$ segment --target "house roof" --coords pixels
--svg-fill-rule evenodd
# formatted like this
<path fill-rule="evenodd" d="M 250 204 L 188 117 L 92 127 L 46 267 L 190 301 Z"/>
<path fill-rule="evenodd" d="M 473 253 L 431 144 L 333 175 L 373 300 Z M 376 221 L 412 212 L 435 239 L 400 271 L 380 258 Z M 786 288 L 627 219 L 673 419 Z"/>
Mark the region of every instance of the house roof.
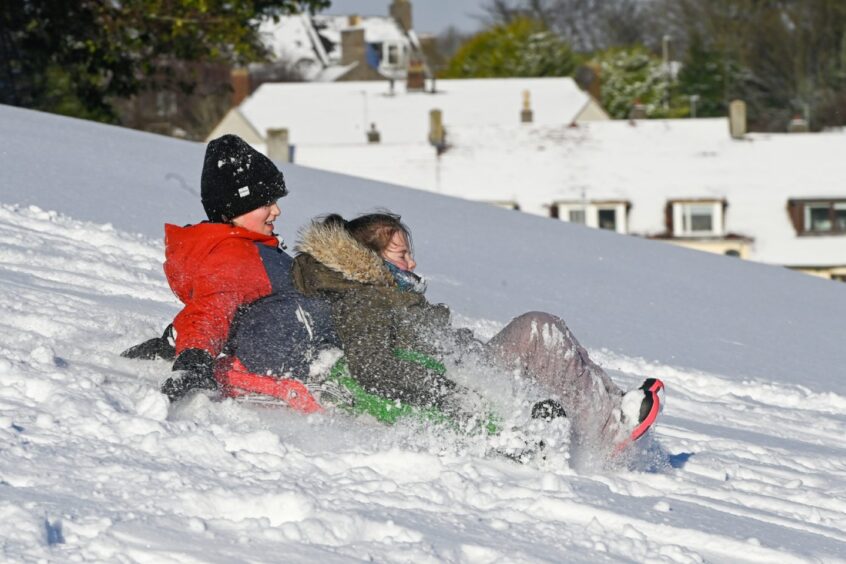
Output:
<path fill-rule="evenodd" d="M 430 109 L 441 109 L 448 136 L 464 127 L 496 126 L 505 127 L 519 123 L 524 90 L 530 92 L 535 125 L 562 126 L 572 123 L 592 100 L 570 78 L 510 78 L 505 79 L 437 80 L 436 85 L 437 93 L 406 92 L 403 81 L 395 81 L 393 96 L 388 81 L 372 81 L 329 83 L 265 83 L 238 107 L 244 118 L 260 131 L 281 127 L 288 128 L 290 141 L 299 147 L 310 145 L 361 145 L 366 143 L 366 132 L 373 122 L 381 133 L 382 144 L 389 145 L 427 142 Z"/>
<path fill-rule="evenodd" d="M 550 204 L 559 201 L 621 200 L 630 202 L 629 233 L 655 235 L 665 231 L 665 205 L 672 199 L 703 199 L 726 200 L 726 232 L 753 238 L 750 258 L 763 262 L 795 266 L 829 266 L 846 264 L 846 238 L 835 236 L 798 237 L 786 211 L 790 198 L 846 198 L 842 180 L 846 175 L 846 132 L 810 134 L 751 134 L 743 141 L 731 140 L 726 119 L 676 120 L 612 121 L 583 123 L 577 127 L 503 124 L 473 125 L 463 122 L 451 129 L 452 148 L 439 159 L 426 143 L 360 146 L 302 146 L 297 149 L 297 163 L 475 200 L 518 202 L 523 211 L 548 216 Z"/>
<path fill-rule="evenodd" d="M 405 33 L 391 16 L 364 16 L 358 18 L 357 27 L 363 28 L 365 33 L 365 43 L 382 43 L 388 41 L 402 42 L 407 41 Z M 316 15 L 312 19 L 315 26 L 323 36 L 336 44 L 340 44 L 342 31 L 351 27 L 348 16 Z M 335 54 L 339 61 L 340 50 Z"/>
<path fill-rule="evenodd" d="M 341 67 L 341 35 L 343 30 L 359 27 L 364 30 L 366 43 L 374 44 L 391 41 L 406 44 L 419 51 L 419 42 L 413 31 L 406 33 L 391 16 L 370 16 L 358 17 L 356 26 L 351 26 L 348 16 L 299 14 L 279 17 L 277 21 L 266 19 L 260 25 L 259 33 L 274 58 L 279 61 L 287 61 L 299 71 L 305 80 L 326 82 L 335 80 L 347 67 Z"/>

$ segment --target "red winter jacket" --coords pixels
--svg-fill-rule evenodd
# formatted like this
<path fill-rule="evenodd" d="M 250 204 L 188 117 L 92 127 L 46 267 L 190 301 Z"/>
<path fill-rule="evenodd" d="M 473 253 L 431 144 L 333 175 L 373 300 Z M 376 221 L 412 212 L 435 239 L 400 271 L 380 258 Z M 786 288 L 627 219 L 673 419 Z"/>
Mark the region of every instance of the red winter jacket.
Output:
<path fill-rule="evenodd" d="M 250 303 L 271 293 L 272 283 L 260 255 L 259 244 L 274 248 L 278 246 L 277 238 L 227 224 L 203 223 L 192 226 L 181 227 L 169 224 L 165 225 L 165 273 L 172 290 L 185 306 L 174 319 L 176 334 L 176 354 L 191 348 L 206 350 L 213 358 L 219 354 L 228 336 L 230 325 L 239 306 Z"/>

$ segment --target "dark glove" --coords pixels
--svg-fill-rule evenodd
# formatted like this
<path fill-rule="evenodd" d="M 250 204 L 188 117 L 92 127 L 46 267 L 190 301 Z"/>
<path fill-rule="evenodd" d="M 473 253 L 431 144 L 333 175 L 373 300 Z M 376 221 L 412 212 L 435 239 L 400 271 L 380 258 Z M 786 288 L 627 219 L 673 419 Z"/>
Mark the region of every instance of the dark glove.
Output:
<path fill-rule="evenodd" d="M 177 373 L 167 379 L 160 390 L 173 402 L 183 398 L 188 392 L 194 389 L 201 389 L 216 390 L 218 386 L 213 374 L 213 360 L 209 352 L 199 349 L 185 349 L 177 358 L 173 365 L 173 371 Z"/>
<path fill-rule="evenodd" d="M 122 352 L 121 356 L 126 358 L 148 360 L 162 359 L 167 360 L 173 360 L 175 356 L 175 350 L 174 345 L 175 339 L 173 325 L 171 324 L 166 327 L 162 336 L 157 338 L 150 339 L 144 342 L 134 346 Z"/>

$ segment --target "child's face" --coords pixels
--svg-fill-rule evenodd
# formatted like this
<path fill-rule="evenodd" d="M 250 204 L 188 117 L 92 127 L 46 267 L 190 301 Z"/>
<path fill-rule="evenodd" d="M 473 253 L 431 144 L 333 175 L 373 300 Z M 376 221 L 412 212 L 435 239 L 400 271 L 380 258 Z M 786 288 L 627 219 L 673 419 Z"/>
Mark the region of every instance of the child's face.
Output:
<path fill-rule="evenodd" d="M 272 203 L 261 207 L 239 216 L 233 219 L 232 223 L 237 226 L 266 235 L 273 235 L 273 223 L 281 212 L 276 201 Z"/>
<path fill-rule="evenodd" d="M 391 263 L 402 270 L 408 271 L 412 271 L 416 268 L 416 263 L 413 258 L 406 236 L 400 231 L 396 231 L 392 237 L 387 247 L 382 251 L 381 255 L 383 259 Z"/>

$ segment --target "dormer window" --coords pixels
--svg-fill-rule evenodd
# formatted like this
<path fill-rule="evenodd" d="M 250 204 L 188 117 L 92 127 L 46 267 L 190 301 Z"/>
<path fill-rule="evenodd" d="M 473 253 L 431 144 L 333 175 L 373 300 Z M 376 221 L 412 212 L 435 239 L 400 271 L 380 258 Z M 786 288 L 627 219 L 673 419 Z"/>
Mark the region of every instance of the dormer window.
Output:
<path fill-rule="evenodd" d="M 385 66 L 396 68 L 405 66 L 405 46 L 398 42 L 385 42 L 383 45 L 383 59 Z"/>
<path fill-rule="evenodd" d="M 846 199 L 820 199 L 818 200 L 789 200 L 788 207 L 791 219 L 798 235 L 846 235 Z"/>
<path fill-rule="evenodd" d="M 582 224 L 592 227 L 609 230 L 624 234 L 628 232 L 627 221 L 627 215 L 631 204 L 626 201 L 559 201 L 550 206 L 551 217 L 556 217 L 564 221 Z"/>
<path fill-rule="evenodd" d="M 669 202 L 671 226 L 670 231 L 674 237 L 718 237 L 724 235 L 724 216 L 725 202 L 721 200 L 680 200 Z"/>
<path fill-rule="evenodd" d="M 584 207 L 572 207 L 567 210 L 567 216 L 566 220 L 573 223 L 584 224 L 586 223 L 586 215 Z"/>

